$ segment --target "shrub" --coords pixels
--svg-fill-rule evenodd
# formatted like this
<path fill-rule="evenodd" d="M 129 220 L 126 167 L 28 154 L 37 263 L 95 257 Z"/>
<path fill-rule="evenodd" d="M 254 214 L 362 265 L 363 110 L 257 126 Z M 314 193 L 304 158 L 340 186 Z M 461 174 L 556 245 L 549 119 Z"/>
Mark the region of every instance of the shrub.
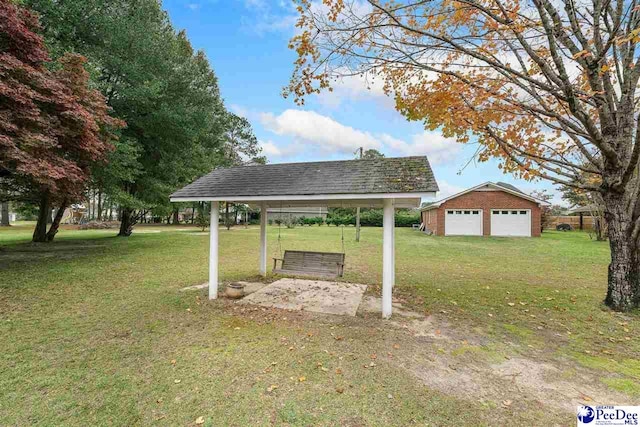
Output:
<path fill-rule="evenodd" d="M 395 227 L 409 227 L 420 222 L 421 221 L 419 212 L 405 209 L 395 211 Z M 383 213 L 381 209 L 369 209 L 361 211 L 360 222 L 361 226 L 382 227 L 383 223 Z M 347 215 L 332 215 L 327 220 L 327 224 L 340 225 L 355 225 L 355 215 L 345 214 Z"/>
<path fill-rule="evenodd" d="M 329 225 L 341 226 L 342 225 L 355 225 L 355 216 L 351 215 L 346 215 L 342 216 L 333 216 L 327 219 L 326 223 Z"/>
<path fill-rule="evenodd" d="M 321 217 L 312 217 L 308 218 L 304 217 L 301 217 L 302 222 L 301 223 L 305 225 L 321 225 L 323 222 L 323 218 Z"/>
<path fill-rule="evenodd" d="M 199 227 L 203 232 L 210 225 L 210 221 L 207 215 L 205 215 L 201 213 L 200 213 L 195 217 L 194 222 L 194 224 Z"/>
<path fill-rule="evenodd" d="M 407 210 L 405 211 L 400 211 L 396 212 L 395 221 L 395 225 L 398 227 L 410 227 L 414 224 L 420 224 L 421 220 L 420 216 L 420 212 Z"/>

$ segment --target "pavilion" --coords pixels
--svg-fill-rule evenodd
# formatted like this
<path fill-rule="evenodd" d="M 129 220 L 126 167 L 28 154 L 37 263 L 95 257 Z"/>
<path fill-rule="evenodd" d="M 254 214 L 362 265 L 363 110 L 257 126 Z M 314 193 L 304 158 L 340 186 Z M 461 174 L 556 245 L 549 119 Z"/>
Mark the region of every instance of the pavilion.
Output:
<path fill-rule="evenodd" d="M 216 299 L 218 294 L 218 238 L 219 202 L 241 203 L 261 208 L 259 272 L 263 275 L 267 275 L 267 216 L 263 214 L 268 208 L 307 207 L 350 207 L 383 208 L 383 256 L 382 313 L 384 318 L 390 317 L 392 312 L 392 291 L 395 280 L 395 259 L 394 246 L 395 208 L 419 208 L 422 197 L 433 197 L 438 189 L 430 164 L 425 156 L 414 157 L 292 163 L 257 165 L 256 164 L 217 169 L 170 195 L 173 202 L 211 201 L 209 273 L 209 299 Z"/>

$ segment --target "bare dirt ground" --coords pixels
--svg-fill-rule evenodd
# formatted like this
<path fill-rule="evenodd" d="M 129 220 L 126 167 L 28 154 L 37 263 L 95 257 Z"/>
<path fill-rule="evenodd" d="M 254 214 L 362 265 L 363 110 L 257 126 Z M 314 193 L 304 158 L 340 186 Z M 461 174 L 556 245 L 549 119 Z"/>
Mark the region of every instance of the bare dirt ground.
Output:
<path fill-rule="evenodd" d="M 365 296 L 356 317 L 340 316 L 253 306 L 245 303 L 240 306 L 231 302 L 226 303 L 227 309 L 237 315 L 248 316 L 253 320 L 269 321 L 284 317 L 290 321 L 299 322 L 307 327 L 314 324 L 319 327 L 329 324 L 338 324 L 352 330 L 354 336 L 376 336 L 377 347 L 370 350 L 385 355 L 385 349 L 394 348 L 393 352 L 386 352 L 387 360 L 421 381 L 427 387 L 445 394 L 507 411 L 538 410 L 565 416 L 569 413 L 575 413 L 576 406 L 582 404 L 628 404 L 630 397 L 609 389 L 600 381 L 597 373 L 551 354 L 534 350 L 523 352 L 514 347 L 511 353 L 508 348 L 513 343 L 498 343 L 500 352 L 489 337 L 476 335 L 458 325 L 451 325 L 445 316 L 434 315 L 428 316 L 411 311 L 394 301 L 394 317 L 390 320 L 382 320 L 379 315 L 380 299 L 372 296 Z"/>

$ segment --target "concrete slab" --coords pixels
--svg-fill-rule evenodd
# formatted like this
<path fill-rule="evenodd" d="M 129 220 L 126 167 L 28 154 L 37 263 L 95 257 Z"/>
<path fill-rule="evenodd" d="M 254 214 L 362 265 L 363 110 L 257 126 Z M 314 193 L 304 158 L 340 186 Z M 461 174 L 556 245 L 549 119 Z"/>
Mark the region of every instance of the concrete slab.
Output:
<path fill-rule="evenodd" d="M 249 282 L 239 281 L 235 283 L 245 284 L 245 296 L 252 293 L 268 285 L 266 283 L 258 282 Z M 186 291 L 199 290 L 208 288 L 208 282 L 204 282 L 204 283 L 183 288 L 180 289 L 180 291 Z M 221 286 L 220 290 L 219 288 L 220 295 L 224 295 L 224 286 Z"/>
<path fill-rule="evenodd" d="M 202 283 L 202 284 L 185 287 L 180 289 L 179 291 L 188 291 L 204 289 L 208 287 L 208 282 L 204 282 L 206 283 Z"/>
<path fill-rule="evenodd" d="M 270 284 L 243 298 L 239 303 L 246 303 L 291 310 L 302 310 L 330 314 L 355 316 L 367 286 L 362 284 L 342 283 L 312 280 L 308 280 L 284 278 Z"/>

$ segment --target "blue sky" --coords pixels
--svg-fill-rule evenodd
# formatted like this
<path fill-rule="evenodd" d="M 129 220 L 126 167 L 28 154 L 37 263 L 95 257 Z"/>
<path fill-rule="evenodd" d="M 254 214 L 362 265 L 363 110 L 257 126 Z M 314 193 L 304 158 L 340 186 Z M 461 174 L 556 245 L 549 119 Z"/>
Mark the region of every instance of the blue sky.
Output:
<path fill-rule="evenodd" d="M 295 30 L 296 14 L 291 2 L 284 0 L 165 0 L 164 5 L 176 29 L 185 29 L 194 47 L 205 51 L 218 77 L 222 95 L 228 108 L 249 119 L 270 163 L 354 158 L 357 147 L 376 148 L 388 156 L 428 155 L 441 189 L 438 199 L 486 181 L 503 181 L 512 183 L 528 193 L 536 189 L 546 189 L 555 196 L 553 203 L 562 203 L 551 184 L 542 181 L 532 182 L 517 180 L 499 170 L 496 162 L 476 163 L 473 158 L 478 146 L 458 144 L 444 137 L 437 131 L 425 131 L 421 123 L 409 122 L 393 109 L 393 101 L 383 95 L 379 82 L 354 77 L 340 81 L 334 91 L 308 98 L 304 107 L 297 106 L 292 99 L 285 99 L 280 95 L 290 76 L 295 55 L 287 46 Z"/>

